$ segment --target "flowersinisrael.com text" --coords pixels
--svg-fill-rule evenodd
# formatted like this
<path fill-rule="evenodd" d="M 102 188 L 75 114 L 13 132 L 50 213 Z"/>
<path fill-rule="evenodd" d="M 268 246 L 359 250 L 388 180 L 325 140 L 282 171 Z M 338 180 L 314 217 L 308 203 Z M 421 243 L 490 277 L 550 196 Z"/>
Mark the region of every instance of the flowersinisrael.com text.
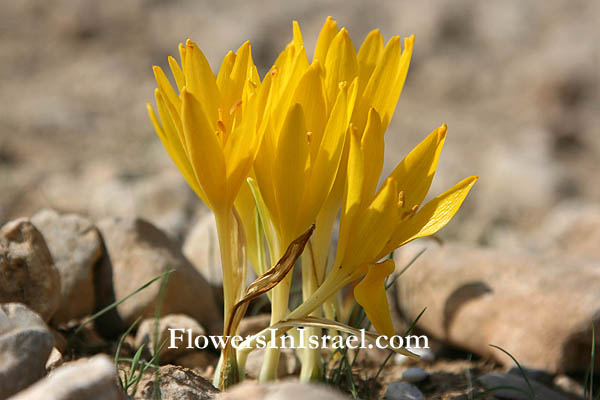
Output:
<path fill-rule="evenodd" d="M 297 339 L 292 336 L 286 335 L 281 338 L 279 346 L 277 346 L 276 329 L 269 329 L 270 334 L 265 336 L 257 336 L 256 341 L 256 348 L 262 349 L 267 347 L 272 348 L 313 349 L 330 347 L 334 349 L 346 348 L 351 349 L 389 349 L 396 350 L 402 348 L 413 348 L 429 349 L 427 336 L 409 335 L 405 336 L 395 335 L 391 337 L 379 336 L 373 341 L 367 340 L 364 329 L 360 330 L 360 336 L 352 335 L 347 336 L 337 335 L 332 336 L 326 335 L 321 336 L 313 335 L 306 337 L 300 333 Z M 190 349 L 204 349 L 211 347 L 222 349 L 229 344 L 235 349 L 241 349 L 246 347 L 244 340 L 252 336 L 243 337 L 238 335 L 234 336 L 202 335 L 194 336 L 191 329 L 175 328 L 169 328 L 169 349 L 184 347 Z M 297 330 L 303 331 L 302 327 Z"/>

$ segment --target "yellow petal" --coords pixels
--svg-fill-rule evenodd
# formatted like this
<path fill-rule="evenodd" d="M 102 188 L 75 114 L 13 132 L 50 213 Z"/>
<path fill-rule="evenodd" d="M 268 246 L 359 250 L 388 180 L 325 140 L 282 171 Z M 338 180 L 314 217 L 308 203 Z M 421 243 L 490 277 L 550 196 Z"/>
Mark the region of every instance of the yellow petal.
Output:
<path fill-rule="evenodd" d="M 321 67 L 317 61 L 305 71 L 296 88 L 292 101 L 301 105 L 306 119 L 306 127 L 307 131 L 311 132 L 311 148 L 318 149 L 319 147 L 324 128 L 327 121 L 327 108 L 323 84 L 321 74 Z M 316 153 L 314 150 L 313 158 Z"/>
<path fill-rule="evenodd" d="M 333 104 L 337 96 L 340 83 L 345 82 L 349 85 L 358 74 L 358 63 L 355 49 L 353 44 L 346 29 L 342 28 L 333 39 L 330 46 L 324 66 L 325 70 L 325 85 L 329 104 Z"/>
<path fill-rule="evenodd" d="M 322 139 L 313 136 L 310 143 L 311 151 L 315 151 L 314 161 L 312 165 L 308 179 L 308 185 L 304 200 L 306 214 L 302 217 L 310 220 L 315 218 L 333 187 L 342 156 L 349 121 L 348 112 L 348 101 L 350 101 L 348 94 L 348 88 L 339 91 L 338 97 L 328 121 Z"/>
<path fill-rule="evenodd" d="M 358 304 L 362 306 L 367 316 L 376 330 L 380 333 L 389 337 L 393 336 L 395 332 L 392 321 L 385 288 L 385 278 L 393 272 L 395 268 L 393 259 L 388 259 L 381 263 L 369 265 L 367 275 L 358 283 L 354 289 L 354 296 Z"/>
<path fill-rule="evenodd" d="M 172 104 L 177 108 L 175 109 L 180 109 L 181 102 L 178 96 L 175 92 L 168 80 L 168 79 L 161 68 L 155 65 L 153 68 L 154 73 L 159 89 L 163 92 L 165 96 L 165 100 L 169 101 Z"/>
<path fill-rule="evenodd" d="M 222 149 L 214 130 L 212 130 L 201 105 L 193 95 L 185 89 L 182 92 L 182 115 L 183 129 L 186 141 L 186 146 L 191 164 L 208 201 L 208 205 L 215 211 L 230 205 L 226 204 L 226 179 L 225 163 Z"/>
<path fill-rule="evenodd" d="M 184 72 L 186 79 L 186 90 L 198 99 L 199 103 L 203 109 L 212 130 L 214 131 L 216 122 L 218 118 L 219 93 L 216 82 L 216 77 L 212 71 L 209 64 L 204 55 L 194 42 L 188 39 L 186 43 L 185 56 Z"/>
<path fill-rule="evenodd" d="M 184 149 L 186 149 L 185 140 L 181 119 L 181 115 L 180 113 L 181 107 L 177 108 L 174 104 L 168 101 L 167 96 L 161 88 L 156 88 L 156 98 L 158 110 L 166 130 L 172 129 L 175 133 L 182 145 Z"/>
<path fill-rule="evenodd" d="M 361 140 L 361 147 L 365 160 L 365 181 L 362 192 L 361 201 L 366 204 L 370 202 L 375 193 L 383 167 L 385 145 L 384 138 L 385 131 L 382 126 L 379 115 L 373 107 L 370 111 L 365 131 Z"/>
<path fill-rule="evenodd" d="M 246 82 L 246 79 L 251 68 L 254 65 L 252 59 L 250 42 L 246 41 L 238 50 L 231 74 L 231 79 L 235 86 L 230 89 L 233 93 L 237 101 L 241 97 L 241 93 Z"/>
<path fill-rule="evenodd" d="M 473 176 L 463 180 L 445 192 L 430 201 L 412 217 L 401 223 L 393 235 L 382 254 L 388 253 L 397 248 L 415 239 L 431 235 L 435 233 L 446 225 L 453 217 L 459 209 L 470 190 L 479 177 Z"/>
<path fill-rule="evenodd" d="M 247 115 L 240 124 L 234 127 L 224 148 L 224 156 L 226 163 L 227 197 L 228 201 L 232 201 L 237 195 L 240 187 L 243 183 L 249 172 L 256 154 L 256 148 L 258 144 L 256 129 L 256 114 L 254 110 L 255 101 L 250 101 L 249 108 Z"/>
<path fill-rule="evenodd" d="M 221 103 L 219 117 L 225 127 L 224 143 L 228 141 L 229 133 L 234 129 L 233 122 L 236 118 L 239 122 L 243 101 L 243 90 L 247 82 L 248 75 L 250 74 L 254 66 L 252 60 L 250 42 L 245 42 L 238 50 L 228 78 L 223 78 L 223 88 L 221 91 Z"/>
<path fill-rule="evenodd" d="M 304 48 L 304 44 L 300 27 L 298 22 L 294 20 L 293 23 L 293 43 L 297 50 L 298 49 Z"/>
<path fill-rule="evenodd" d="M 284 240 L 289 242 L 281 244 L 286 246 L 299 235 L 295 234 L 300 230 L 304 230 L 305 226 L 297 226 L 297 217 L 302 206 L 302 200 L 306 183 L 305 175 L 307 162 L 309 157 L 309 150 L 302 107 L 298 104 L 294 104 L 288 113 L 283 126 L 277 147 L 277 151 L 274 168 L 271 172 L 275 183 L 275 194 L 277 198 L 278 208 L 280 213 L 279 217 L 280 231 Z M 313 221 L 309 221 L 304 225 L 308 227 Z"/>
<path fill-rule="evenodd" d="M 383 126 L 387 128 L 395 109 L 399 97 L 403 87 L 412 54 L 414 38 L 413 35 L 405 40 L 405 49 L 402 53 L 400 38 L 396 35 L 388 43 L 385 47 L 378 63 L 372 73 L 362 96 L 363 101 L 358 109 L 362 112 L 352 119 L 360 130 L 366 122 L 367 107 L 374 107 L 380 114 L 382 120 Z"/>
<path fill-rule="evenodd" d="M 343 198 L 342 210 L 340 220 L 340 226 L 335 265 L 340 265 L 344 257 L 348 241 L 353 230 L 354 218 L 361 206 L 360 202 L 364 184 L 364 155 L 361 150 L 358 134 L 351 129 L 348 135 L 349 141 L 349 148 L 346 175 L 346 179 Z"/>
<path fill-rule="evenodd" d="M 280 56 L 276 63 L 276 69 L 272 70 L 271 97 L 269 100 L 269 112 L 273 121 L 274 127 L 276 132 L 280 132 L 286 116 L 292 104 L 292 98 L 289 94 L 293 93 L 304 73 L 309 66 L 305 51 L 303 47 L 299 49 L 293 45 L 287 47 L 284 52 L 288 54 L 278 66 L 277 62 L 282 58 Z"/>
<path fill-rule="evenodd" d="M 427 138 L 411 151 L 399 165 L 394 170 L 391 174 L 397 181 L 399 190 L 404 192 L 404 206 L 401 208 L 405 211 L 411 210 L 415 205 L 420 206 L 427 194 L 431 185 L 445 140 L 447 129 L 445 123 L 430 133 Z"/>
<path fill-rule="evenodd" d="M 229 51 L 224 58 L 221 64 L 217 78 L 217 86 L 220 92 L 223 93 L 227 91 L 231 73 L 234 63 L 235 63 L 236 55 L 233 51 Z"/>
<path fill-rule="evenodd" d="M 178 92 L 182 90 L 186 83 L 185 81 L 185 77 L 182 70 L 179 66 L 176 60 L 171 56 L 169 56 L 168 59 L 169 64 L 173 75 L 175 79 L 178 90 Z"/>
<path fill-rule="evenodd" d="M 326 20 L 322 28 L 318 38 L 314 53 L 313 60 L 320 60 L 323 65 L 326 60 L 326 56 L 331 42 L 335 36 L 338 32 L 337 24 L 330 15 Z"/>
<path fill-rule="evenodd" d="M 378 29 L 375 29 L 368 34 L 360 48 L 357 56 L 359 71 L 359 94 L 362 94 L 369 80 L 369 79 L 379 60 L 384 47 L 384 41 Z"/>
<path fill-rule="evenodd" d="M 186 153 L 176 133 L 170 131 L 167 133 L 163 128 L 150 104 L 147 104 L 147 108 L 151 121 L 158 136 L 165 147 L 168 153 L 175 164 L 182 173 L 184 177 L 190 186 L 199 197 L 203 201 L 206 203 L 206 197 L 199 185 Z M 157 90 L 156 96 L 158 101 L 159 95 Z"/>
<path fill-rule="evenodd" d="M 377 194 L 370 205 L 364 210 L 359 212 L 352 227 L 351 237 L 350 237 L 343 260 L 343 264 L 354 265 L 358 265 L 369 262 L 374 262 L 379 259 L 378 255 L 384 247 L 396 228 L 398 219 L 397 200 L 397 186 L 393 178 L 388 178 L 384 183 L 381 190 Z"/>

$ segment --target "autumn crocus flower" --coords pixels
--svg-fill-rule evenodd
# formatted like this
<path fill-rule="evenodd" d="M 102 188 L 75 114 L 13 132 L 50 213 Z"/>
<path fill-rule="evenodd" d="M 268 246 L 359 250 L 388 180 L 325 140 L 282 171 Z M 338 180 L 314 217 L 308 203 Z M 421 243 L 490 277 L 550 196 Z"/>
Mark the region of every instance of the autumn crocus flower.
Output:
<path fill-rule="evenodd" d="M 193 190 L 214 212 L 218 231 L 223 273 L 224 307 L 225 322 L 229 318 L 233 306 L 245 290 L 245 257 L 238 233 L 241 229 L 233 204 L 253 164 L 260 141 L 260 131 L 257 127 L 261 120 L 261 83 L 255 66 L 252 60 L 250 44 L 246 41 L 236 53 L 229 52 L 224 59 L 218 74 L 213 73 L 205 57 L 194 42 L 188 40 L 185 46 L 180 45 L 181 66 L 170 56 L 169 63 L 177 88 L 173 89 L 161 67 L 153 67 L 158 87 L 155 92 L 159 119 L 150 105 L 147 106 L 151 120 L 158 135 L 171 157 Z"/>

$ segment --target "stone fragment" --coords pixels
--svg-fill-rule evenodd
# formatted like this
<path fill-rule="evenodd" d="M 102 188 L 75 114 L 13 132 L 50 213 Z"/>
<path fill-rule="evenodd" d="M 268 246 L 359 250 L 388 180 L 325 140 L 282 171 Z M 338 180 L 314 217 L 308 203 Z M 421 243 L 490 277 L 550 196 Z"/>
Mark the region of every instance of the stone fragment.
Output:
<path fill-rule="evenodd" d="M 0 303 L 14 302 L 23 303 L 36 312 L 47 322 L 58 309 L 60 301 L 60 277 L 42 234 L 25 217 L 8 223 L 0 229 Z"/>

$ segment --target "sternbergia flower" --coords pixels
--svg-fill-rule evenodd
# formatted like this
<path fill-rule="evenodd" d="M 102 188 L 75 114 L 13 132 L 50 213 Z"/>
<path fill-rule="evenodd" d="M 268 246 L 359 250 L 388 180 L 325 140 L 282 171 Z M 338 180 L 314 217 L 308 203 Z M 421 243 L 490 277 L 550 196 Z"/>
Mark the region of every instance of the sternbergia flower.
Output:
<path fill-rule="evenodd" d="M 395 36 L 385 45 L 379 30 L 372 31 L 357 52 L 346 28 L 338 29 L 335 21 L 328 17 L 317 40 L 313 61 L 309 64 L 299 26 L 294 21 L 293 38 L 263 81 L 263 86 L 271 88 L 265 108 L 265 136 L 254 166 L 257 182 L 269 215 L 269 219 L 277 240 L 272 241 L 272 258 L 278 258 L 287 245 L 311 224 L 316 222 L 316 231 L 311 241 L 310 252 L 303 253 L 303 296 L 309 297 L 324 279 L 332 227 L 340 206 L 345 183 L 348 145 L 347 134 L 349 128 L 362 134 L 366 126 L 369 109 L 377 109 L 381 116 L 380 126 L 382 134 L 390 121 L 405 80 L 412 52 L 413 37 L 406 39 L 403 52 L 399 36 Z M 272 323 L 279 321 L 288 311 L 289 277 L 274 289 Z M 277 370 L 270 365 L 269 355 L 263 371 Z M 273 377 L 262 375 L 265 380 Z M 312 374 L 303 370 L 303 375 Z"/>
<path fill-rule="evenodd" d="M 336 287 L 364 277 L 354 289 L 355 299 L 365 310 L 368 317 L 378 332 L 390 336 L 395 333 L 389 312 L 384 282 L 385 278 L 395 270 L 393 260 L 379 261 L 397 248 L 415 239 L 434 234 L 452 219 L 478 177 L 467 178 L 423 205 L 422 204 L 429 190 L 446 136 L 446 125 L 437 128 L 400 163 L 384 182 L 379 190 L 374 192 L 382 169 L 383 137 L 382 126 L 377 111 L 371 110 L 363 137 L 352 135 L 348 168 L 348 177 L 341 219 L 340 234 L 334 267 L 322 286 L 333 285 L 329 290 L 337 291 Z"/>
<path fill-rule="evenodd" d="M 174 90 L 160 67 L 155 66 L 154 71 L 158 87 L 155 92 L 160 122 L 149 104 L 147 106 L 154 128 L 173 160 L 196 193 L 216 214 L 227 212 L 231 207 L 253 163 L 261 139 L 256 125 L 260 122 L 259 95 L 260 79 L 252 60 L 249 42 L 241 46 L 237 54 L 229 52 L 223 61 L 218 77 L 214 75 L 206 59 L 195 43 L 188 39 L 186 46 L 180 45 L 181 68 L 173 57 L 169 57 L 169 62 L 179 93 Z"/>
<path fill-rule="evenodd" d="M 250 44 L 246 42 L 236 53 L 229 52 L 224 59 L 218 74 L 213 73 L 206 59 L 195 43 L 188 40 L 185 46 L 180 44 L 181 68 L 173 57 L 169 57 L 169 64 L 177 86 L 177 91 L 172 87 L 163 71 L 158 67 L 153 67 L 158 87 L 155 92 L 159 120 L 151 106 L 147 106 L 154 128 L 171 157 L 195 192 L 214 212 L 218 232 L 223 272 L 224 314 L 227 327 L 234 305 L 245 292 L 246 259 L 239 218 L 233 204 L 253 164 L 260 142 L 261 131 L 258 127 L 262 119 L 261 92 L 261 82 L 252 60 Z"/>
<path fill-rule="evenodd" d="M 446 134 L 446 125 L 437 128 L 404 159 L 388 177 L 376 192 L 376 187 L 382 170 L 383 138 L 381 119 L 375 110 L 371 110 L 363 137 L 354 132 L 351 137 L 347 184 L 345 189 L 336 257 L 333 267 L 323 283 L 312 296 L 290 314 L 287 318 L 301 318 L 350 282 L 363 278 L 354 289 L 355 300 L 363 306 L 369 319 L 378 332 L 391 337 L 394 333 L 385 291 L 384 279 L 394 271 L 394 263 L 392 259 L 381 260 L 398 247 L 418 238 L 432 235 L 447 224 L 459 209 L 478 177 L 468 177 L 422 206 L 431 184 Z"/>
<path fill-rule="evenodd" d="M 271 248 L 272 259 L 279 259 L 288 245 L 314 222 L 335 181 L 342 154 L 358 88 L 358 78 L 350 74 L 340 75 L 343 67 L 339 65 L 331 66 L 326 59 L 324 64 L 317 58 L 309 65 L 298 23 L 294 23 L 294 37 L 292 42 L 286 47 L 264 79 L 263 86 L 270 86 L 270 91 L 265 107 L 264 121 L 265 131 L 262 145 L 254 166 L 258 186 L 268 214 L 268 223 L 274 232 Z M 272 299 L 272 323 L 278 322 L 288 311 L 290 275 L 274 288 Z M 261 379 L 272 379 L 278 359 L 278 349 L 269 350 Z M 344 30 L 332 40 L 339 43 L 340 51 L 348 36 Z"/>

